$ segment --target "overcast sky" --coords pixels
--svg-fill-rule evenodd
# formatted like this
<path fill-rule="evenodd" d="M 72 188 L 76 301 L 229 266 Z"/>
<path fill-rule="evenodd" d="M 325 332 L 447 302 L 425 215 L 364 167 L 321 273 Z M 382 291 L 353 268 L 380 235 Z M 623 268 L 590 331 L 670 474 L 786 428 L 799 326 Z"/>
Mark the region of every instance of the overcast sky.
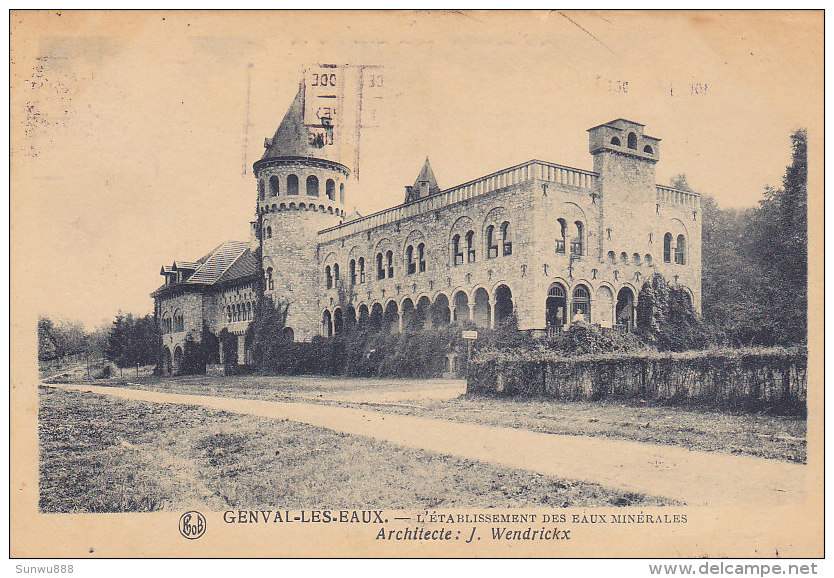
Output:
<path fill-rule="evenodd" d="M 822 130 L 822 17 L 809 13 L 543 13 L 387 13 L 370 16 L 360 13 L 126 13 L 14 14 L 12 24 L 12 115 L 12 203 L 12 269 L 27 278 L 25 301 L 35 312 L 97 326 L 120 310 L 142 314 L 153 310 L 149 294 L 160 284 L 159 267 L 176 259 L 195 260 L 226 239 L 246 240 L 257 191 L 250 167 L 263 153 L 263 138 L 271 137 L 295 93 L 305 65 L 319 62 L 383 65 L 386 80 L 378 127 L 362 131 L 361 181 L 347 190 L 347 203 L 364 214 L 402 202 L 405 185 L 412 183 L 427 154 L 442 189 L 533 158 L 591 169 L 586 129 L 621 116 L 646 124 L 646 134 L 663 139 L 656 180 L 665 185 L 674 174 L 685 172 L 692 187 L 729 208 L 755 205 L 767 184 L 778 185 L 790 156 L 790 132 L 808 127 L 811 145 Z"/>

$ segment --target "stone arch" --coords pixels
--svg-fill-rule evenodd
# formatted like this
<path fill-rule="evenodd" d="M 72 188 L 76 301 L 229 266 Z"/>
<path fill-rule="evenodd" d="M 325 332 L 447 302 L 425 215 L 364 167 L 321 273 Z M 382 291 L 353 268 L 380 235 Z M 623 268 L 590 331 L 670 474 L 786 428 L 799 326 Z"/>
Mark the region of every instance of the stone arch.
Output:
<path fill-rule="evenodd" d="M 333 334 L 333 327 L 331 314 L 329 310 L 325 309 L 322 314 L 322 329 L 321 334 L 326 337 L 331 337 Z"/>
<path fill-rule="evenodd" d="M 281 202 L 279 206 L 279 210 L 286 210 L 286 207 L 287 209 L 286 203 Z"/>
<path fill-rule="evenodd" d="M 634 326 L 636 311 L 636 294 L 629 285 L 623 285 L 617 293 L 616 307 L 615 312 L 615 324 L 629 328 Z"/>
<path fill-rule="evenodd" d="M 412 329 L 416 308 L 413 301 L 410 297 L 406 297 L 401 302 L 399 308 L 402 321 L 402 329 Z"/>
<path fill-rule="evenodd" d="M 326 195 L 329 200 L 335 201 L 335 181 L 332 179 L 327 179 L 325 188 L 326 190 Z"/>
<path fill-rule="evenodd" d="M 276 175 L 272 175 L 269 179 L 269 187 L 271 196 L 275 196 L 279 195 L 280 189 L 280 178 Z"/>
<path fill-rule="evenodd" d="M 449 231 L 449 235 L 447 241 L 447 248 L 450 265 L 455 265 L 455 255 L 452 245 L 454 236 L 459 234 L 459 244 L 460 250 L 464 252 L 463 262 L 466 262 L 465 237 L 468 232 L 476 230 L 474 222 L 470 217 L 463 215 L 455 221 Z"/>
<path fill-rule="evenodd" d="M 290 211 L 291 210 L 296 210 L 296 205 L 294 202 L 290 202 L 288 207 Z"/>
<path fill-rule="evenodd" d="M 359 307 L 358 312 L 357 326 L 361 330 L 367 330 L 370 325 L 370 313 L 367 304 L 362 303 Z"/>
<path fill-rule="evenodd" d="M 548 288 L 546 300 L 545 317 L 546 327 L 549 331 L 560 331 L 567 323 L 567 306 L 568 286 L 564 280 L 553 280 Z"/>
<path fill-rule="evenodd" d="M 583 282 L 578 282 L 573 288 L 571 294 L 571 323 L 580 319 L 590 324 L 592 311 L 591 304 L 591 289 L 590 285 Z"/>
<path fill-rule="evenodd" d="M 183 358 L 183 350 L 178 344 L 174 351 L 173 358 L 172 373 L 177 374 L 181 371 Z"/>
<path fill-rule="evenodd" d="M 353 305 L 347 305 L 346 312 L 344 318 L 344 323 L 345 331 L 348 332 L 352 331 L 356 325 L 357 321 L 357 317 L 356 310 Z"/>
<path fill-rule="evenodd" d="M 431 299 L 426 295 L 422 295 L 417 300 L 414 317 L 412 325 L 415 329 L 421 330 L 427 326 L 432 326 L 431 311 Z"/>
<path fill-rule="evenodd" d="M 437 327 L 447 325 L 451 323 L 449 303 L 448 297 L 440 291 L 435 297 L 431 307 L 431 323 L 433 327 Z"/>
<path fill-rule="evenodd" d="M 165 375 L 171 375 L 173 372 L 173 364 L 171 352 L 169 348 L 165 345 L 162 352 L 162 370 Z"/>
<path fill-rule="evenodd" d="M 494 315 L 495 321 L 495 325 L 503 324 L 507 323 L 513 314 L 514 310 L 513 295 L 509 286 L 505 283 L 500 283 L 495 288 L 493 292 L 495 304 L 495 311 Z"/>
<path fill-rule="evenodd" d="M 462 289 L 458 289 L 453 294 L 453 302 L 455 317 L 452 322 L 460 323 L 465 322 L 470 320 L 470 301 L 468 293 Z"/>
<path fill-rule="evenodd" d="M 481 225 L 481 241 L 482 253 L 486 259 L 495 258 L 501 255 L 499 240 L 501 235 L 500 229 L 503 222 L 508 220 L 506 209 L 502 205 L 491 209 L 486 215 Z M 487 237 L 492 226 L 492 244 L 494 250 L 491 254 L 489 240 Z"/>
<path fill-rule="evenodd" d="M 384 314 L 384 310 L 382 304 L 378 302 L 374 302 L 371 308 L 370 313 L 369 320 L 370 324 L 370 328 L 375 331 L 380 331 L 383 326 Z"/>
<path fill-rule="evenodd" d="M 473 295 L 472 304 L 473 302 L 472 318 L 476 325 L 487 328 L 491 326 L 492 307 L 489 293 L 486 288 L 479 286 L 473 291 Z"/>
<path fill-rule="evenodd" d="M 594 305 L 595 317 L 597 323 L 603 327 L 612 327 L 614 323 L 614 296 L 612 288 L 607 284 L 601 284 L 596 291 L 596 297 Z"/>
<path fill-rule="evenodd" d="M 333 330 L 334 334 L 338 335 L 343 333 L 344 329 L 344 318 L 342 310 L 340 307 L 335 307 L 333 314 Z"/>
<path fill-rule="evenodd" d="M 315 197 L 319 197 L 319 178 L 315 175 L 309 175 L 306 180 L 306 192 L 307 196 Z"/>
<path fill-rule="evenodd" d="M 289 174 L 287 177 L 287 195 L 299 195 L 299 180 L 297 175 L 293 174 Z"/>
<path fill-rule="evenodd" d="M 391 299 L 386 304 L 383 316 L 383 327 L 387 332 L 394 333 L 399 331 L 399 308 L 395 299 Z"/>
<path fill-rule="evenodd" d="M 629 149 L 637 150 L 637 136 L 634 132 L 630 132 L 627 137 L 627 145 Z"/>

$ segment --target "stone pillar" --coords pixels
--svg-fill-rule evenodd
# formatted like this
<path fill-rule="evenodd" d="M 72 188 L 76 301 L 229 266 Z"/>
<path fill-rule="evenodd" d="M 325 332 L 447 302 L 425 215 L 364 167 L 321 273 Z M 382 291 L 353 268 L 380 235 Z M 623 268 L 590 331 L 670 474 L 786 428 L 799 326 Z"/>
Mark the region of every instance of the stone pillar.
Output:
<path fill-rule="evenodd" d="M 452 324 L 456 322 L 456 318 L 455 317 L 456 313 L 456 309 L 455 306 L 451 305 L 448 307 L 450 316 L 449 317 L 449 323 Z"/>
<path fill-rule="evenodd" d="M 475 304 L 473 300 L 469 300 L 469 306 L 468 310 L 469 316 L 469 321 L 474 322 L 474 312 Z"/>
<path fill-rule="evenodd" d="M 497 301 L 494 295 L 488 301 L 490 304 L 490 312 L 489 327 L 494 330 L 495 326 L 495 310 Z"/>
<path fill-rule="evenodd" d="M 398 333 L 402 333 L 403 321 L 403 312 L 402 307 L 398 308 Z"/>

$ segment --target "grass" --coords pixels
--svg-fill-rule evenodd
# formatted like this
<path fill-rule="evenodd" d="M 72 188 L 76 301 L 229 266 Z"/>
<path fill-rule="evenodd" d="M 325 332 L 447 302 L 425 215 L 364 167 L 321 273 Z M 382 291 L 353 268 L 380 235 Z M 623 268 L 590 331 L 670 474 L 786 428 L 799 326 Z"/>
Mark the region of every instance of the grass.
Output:
<path fill-rule="evenodd" d="M 522 507 L 658 506 L 676 502 L 608 489 L 595 484 L 573 481 L 407 448 L 293 422 L 254 417 L 190 406 L 127 401 L 94 394 L 41 387 L 39 391 L 40 505 L 41 512 L 143 512 L 201 507 L 207 509 L 387 508 L 392 509 Z"/>
<path fill-rule="evenodd" d="M 706 408 L 655 405 L 634 400 L 603 400 L 595 402 L 580 402 L 467 395 L 445 400 L 419 399 L 418 391 L 447 383 L 440 380 L 345 379 L 341 378 L 245 376 L 216 377 L 195 376 L 175 378 L 142 378 L 130 380 L 112 380 L 112 384 L 158 391 L 282 401 L 300 401 L 364 407 L 378 411 L 531 430 L 546 433 L 597 436 L 661 444 L 677 445 L 695 450 L 747 455 L 802 463 L 806 462 L 806 420 L 800 417 L 778 416 L 761 413 L 719 411 Z M 401 393 L 401 403 L 367 403 L 372 397 L 387 393 Z"/>

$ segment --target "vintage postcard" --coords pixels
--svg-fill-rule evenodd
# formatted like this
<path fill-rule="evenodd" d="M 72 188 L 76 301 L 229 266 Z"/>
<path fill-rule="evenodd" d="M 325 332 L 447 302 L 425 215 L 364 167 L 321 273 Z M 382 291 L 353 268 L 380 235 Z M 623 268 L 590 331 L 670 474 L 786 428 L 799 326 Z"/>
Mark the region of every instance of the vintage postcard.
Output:
<path fill-rule="evenodd" d="M 812 558 L 823 556 L 823 12 L 810 11 L 18 11 L 10 12 L 11 160 L 11 556 L 19 558 L 285 557 Z"/>

